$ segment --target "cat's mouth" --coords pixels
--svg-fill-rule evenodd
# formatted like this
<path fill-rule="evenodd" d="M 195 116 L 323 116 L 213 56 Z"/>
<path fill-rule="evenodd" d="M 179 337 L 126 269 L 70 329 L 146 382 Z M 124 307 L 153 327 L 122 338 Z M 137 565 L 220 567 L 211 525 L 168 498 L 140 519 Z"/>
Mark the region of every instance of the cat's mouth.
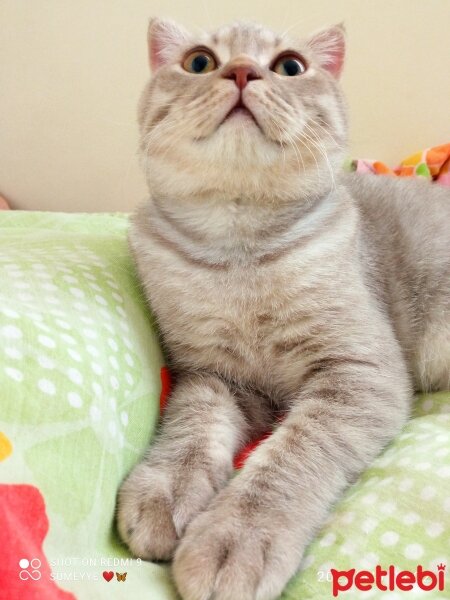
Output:
<path fill-rule="evenodd" d="M 259 128 L 259 125 L 255 117 L 252 112 L 244 103 L 240 95 L 239 99 L 226 115 L 221 124 L 229 120 L 234 118 L 238 118 L 243 119 L 241 118 L 252 120 Z"/>

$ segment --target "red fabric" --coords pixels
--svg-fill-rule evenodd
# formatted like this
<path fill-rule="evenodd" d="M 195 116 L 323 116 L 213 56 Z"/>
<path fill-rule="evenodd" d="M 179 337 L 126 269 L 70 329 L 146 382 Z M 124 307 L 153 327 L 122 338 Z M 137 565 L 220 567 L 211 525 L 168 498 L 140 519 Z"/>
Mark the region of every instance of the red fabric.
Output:
<path fill-rule="evenodd" d="M 252 452 L 266 439 L 273 433 L 271 432 L 266 432 L 264 435 L 257 439 L 252 441 L 245 446 L 234 458 L 233 464 L 235 469 L 241 469 L 244 465 L 247 459 Z"/>
<path fill-rule="evenodd" d="M 161 415 L 164 412 L 171 389 L 171 380 L 170 373 L 167 367 L 163 366 L 160 371 L 161 384 L 160 403 L 160 411 Z"/>
<path fill-rule="evenodd" d="M 248 443 L 234 458 L 233 464 L 235 469 L 241 469 L 248 457 L 258 445 L 270 436 L 272 432 L 268 432 L 256 440 L 254 440 Z M 170 373 L 167 367 L 163 366 L 160 371 L 161 382 L 160 405 L 160 414 L 162 415 L 166 407 L 171 388 L 171 378 Z"/>
<path fill-rule="evenodd" d="M 19 485 L 0 485 L 0 600 L 76 600 L 74 595 L 61 589 L 50 578 L 51 571 L 43 550 L 42 546 L 49 529 L 49 524 L 45 509 L 44 500 L 39 490 L 35 486 L 23 484 Z M 25 559 L 31 564 L 23 569 L 18 562 Z"/>

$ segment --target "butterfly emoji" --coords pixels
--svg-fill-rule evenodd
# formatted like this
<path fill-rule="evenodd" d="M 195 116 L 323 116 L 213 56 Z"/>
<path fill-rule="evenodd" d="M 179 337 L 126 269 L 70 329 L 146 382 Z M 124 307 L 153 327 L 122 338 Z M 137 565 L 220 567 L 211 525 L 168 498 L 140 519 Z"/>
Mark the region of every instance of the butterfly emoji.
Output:
<path fill-rule="evenodd" d="M 125 582 L 126 580 L 127 572 L 121 574 L 121 573 L 116 572 L 116 576 L 118 581 L 122 581 Z"/>

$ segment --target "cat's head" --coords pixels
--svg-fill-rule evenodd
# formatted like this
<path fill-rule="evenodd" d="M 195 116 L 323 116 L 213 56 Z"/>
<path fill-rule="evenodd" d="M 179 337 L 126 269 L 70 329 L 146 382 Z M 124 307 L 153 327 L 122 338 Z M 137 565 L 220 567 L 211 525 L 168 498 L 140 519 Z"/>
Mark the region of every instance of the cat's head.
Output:
<path fill-rule="evenodd" d="M 155 19 L 150 22 L 148 41 L 152 77 L 143 93 L 139 109 L 142 161 L 151 192 L 174 197 L 214 194 L 226 197 L 291 198 L 302 190 L 308 193 L 324 190 L 332 181 L 332 172 L 342 162 L 347 133 L 346 111 L 338 80 L 343 64 L 345 46 L 343 29 L 340 25 L 324 30 L 302 41 L 279 35 L 258 25 L 238 22 L 209 34 L 193 35 L 171 21 Z"/>

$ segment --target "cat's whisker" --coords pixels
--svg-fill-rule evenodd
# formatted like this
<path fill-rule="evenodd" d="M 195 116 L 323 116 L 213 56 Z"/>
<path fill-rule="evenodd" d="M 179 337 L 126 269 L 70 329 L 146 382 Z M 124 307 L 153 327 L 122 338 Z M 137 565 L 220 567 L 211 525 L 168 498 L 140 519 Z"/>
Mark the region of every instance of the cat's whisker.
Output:
<path fill-rule="evenodd" d="M 193 96 L 190 94 L 183 97 L 177 97 L 176 102 L 166 104 L 165 107 L 169 107 L 176 106 L 175 110 L 171 109 L 168 114 L 161 122 L 157 123 L 156 128 L 164 122 L 164 127 L 168 128 L 170 125 L 178 115 L 182 115 L 184 120 L 188 122 L 190 117 L 189 112 L 196 112 L 199 108 L 203 109 L 205 101 L 207 100 L 206 95 L 194 97 L 192 102 L 188 103 L 187 105 L 177 106 L 180 99 Z M 172 121 L 167 122 L 166 120 L 168 117 L 172 117 Z M 203 114 L 203 111 L 200 113 Z"/>
<path fill-rule="evenodd" d="M 316 155 L 314 153 L 310 147 L 308 143 L 308 141 L 307 137 L 303 135 L 304 131 L 300 135 L 296 134 L 293 134 L 293 138 L 301 143 L 311 155 L 313 158 L 315 163 L 318 176 L 319 178 L 320 176 L 320 171 L 319 166 Z M 301 152 L 300 150 L 300 154 L 301 156 Z"/>
<path fill-rule="evenodd" d="M 180 126 L 180 122 L 178 118 L 178 114 L 184 113 L 180 107 L 179 111 L 174 111 L 169 113 L 162 121 L 158 123 L 145 134 L 144 140 L 147 144 L 147 153 L 149 148 L 149 143 L 157 142 L 158 137 L 166 138 L 168 133 L 172 130 L 176 129 Z M 171 120 L 167 121 L 166 119 L 170 116 Z M 162 123 L 164 123 L 164 127 L 161 127 Z"/>
<path fill-rule="evenodd" d="M 342 144 L 337 142 L 330 132 L 311 116 L 308 117 L 308 122 L 311 123 L 322 130 L 325 135 L 335 144 L 336 148 L 340 149 L 342 148 Z"/>
<path fill-rule="evenodd" d="M 307 140 L 316 147 L 321 154 L 325 161 L 327 165 L 332 183 L 332 188 L 336 190 L 336 184 L 332 167 L 330 162 L 326 151 L 323 145 L 320 141 L 316 141 L 309 135 L 303 130 L 302 133 Z M 309 127 L 306 122 L 305 127 L 313 136 L 316 133 Z"/>
<path fill-rule="evenodd" d="M 202 96 L 193 98 L 193 102 L 189 103 L 186 105 L 179 105 L 179 101 L 188 97 L 192 96 L 191 94 L 184 96 L 179 96 L 172 102 L 165 103 L 164 106 L 165 109 L 169 108 L 168 114 L 145 134 L 145 137 L 155 129 L 153 128 L 157 128 L 164 122 L 166 127 L 168 124 L 166 120 L 168 117 L 172 117 L 172 121 L 169 121 L 169 124 L 179 115 L 183 115 L 186 121 L 188 118 L 188 112 L 192 111 L 197 109 L 197 105 L 201 106 L 204 99 Z"/>
<path fill-rule="evenodd" d="M 287 138 L 294 151 L 297 160 L 298 170 L 300 173 L 300 165 L 299 158 L 300 158 L 302 165 L 302 169 L 304 173 L 305 171 L 305 166 L 303 158 L 301 153 L 297 147 L 294 140 L 293 136 L 285 129 L 284 130 L 284 134 Z"/>
<path fill-rule="evenodd" d="M 313 14 L 309 14 L 305 17 L 304 15 L 302 18 L 296 20 L 286 29 L 281 33 L 281 37 L 286 37 L 289 33 L 290 32 L 300 26 L 300 25 L 305 26 L 305 24 L 314 20 L 318 17 L 320 17 L 320 13 L 318 11 L 315 15 Z"/>
<path fill-rule="evenodd" d="M 283 153 L 283 163 L 285 167 L 287 163 L 286 158 L 286 152 L 283 140 L 283 131 L 276 121 L 275 119 L 271 118 L 270 120 L 273 125 L 278 129 L 280 137 L 279 144 L 281 146 Z"/>
<path fill-rule="evenodd" d="M 162 162 L 166 158 L 167 154 L 174 146 L 174 145 L 178 143 L 178 139 L 184 137 L 184 135 L 192 130 L 196 130 L 196 122 L 185 122 L 183 127 L 180 128 L 178 121 L 171 126 L 170 130 L 176 130 L 177 134 L 176 138 L 174 139 L 173 143 L 166 144 L 166 149 L 164 153 L 158 157 Z M 165 143 L 167 140 L 167 135 L 165 137 Z M 167 134 L 167 129 L 165 129 L 165 133 Z"/>
<path fill-rule="evenodd" d="M 305 122 L 304 128 L 309 132 L 305 134 L 319 151 L 327 163 L 330 168 L 332 167 L 329 162 L 328 155 L 322 141 L 316 132 Z"/>

